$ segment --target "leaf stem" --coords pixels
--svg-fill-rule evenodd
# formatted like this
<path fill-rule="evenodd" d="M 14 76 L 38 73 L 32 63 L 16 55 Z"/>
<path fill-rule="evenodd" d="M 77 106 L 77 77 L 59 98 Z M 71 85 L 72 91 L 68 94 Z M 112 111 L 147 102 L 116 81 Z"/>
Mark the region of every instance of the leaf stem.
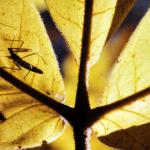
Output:
<path fill-rule="evenodd" d="M 89 55 L 90 38 L 91 30 L 92 13 L 93 7 L 93 0 L 85 0 L 85 6 L 84 17 L 83 32 L 82 41 L 81 54 L 80 65 L 79 72 L 78 83 L 76 99 L 75 108 L 78 112 L 81 111 L 85 114 L 87 115 L 87 111 L 88 113 L 90 110 L 88 95 L 86 81 L 87 83 L 86 79 L 88 74 L 87 67 L 87 63 Z"/>
<path fill-rule="evenodd" d="M 90 126 L 95 122 L 101 117 L 106 114 L 119 108 L 127 105 L 130 103 L 134 102 L 145 96 L 148 96 L 146 95 L 150 94 L 150 87 L 149 87 L 145 89 L 140 91 L 139 92 L 124 98 L 116 102 L 114 102 L 110 104 L 103 106 L 98 107 L 91 110 L 90 118 L 92 118 L 89 121 L 89 126 Z"/>
<path fill-rule="evenodd" d="M 74 129 L 75 147 L 76 150 L 90 150 L 89 136 L 88 131 L 87 124 L 88 120 L 88 116 L 91 110 L 90 108 L 88 95 L 87 88 L 87 82 L 88 70 L 87 65 L 89 54 L 90 41 L 91 29 L 92 16 L 93 4 L 93 0 L 85 0 L 84 20 L 83 27 L 82 45 L 81 49 L 81 53 L 80 66 L 79 70 L 78 83 L 76 99 L 74 116 L 74 120 L 71 123 Z"/>
<path fill-rule="evenodd" d="M 12 84 L 24 92 L 28 94 L 34 98 L 36 99 L 43 104 L 44 104 L 58 112 L 58 113 L 68 120 L 69 120 L 73 119 L 70 117 L 74 115 L 70 115 L 73 114 L 73 108 L 72 108 L 68 106 L 58 102 L 51 98 L 43 94 L 26 84 L 21 81 L 10 74 L 6 71 L 4 69 L 0 68 L 0 76 L 4 79 Z"/>
<path fill-rule="evenodd" d="M 90 150 L 90 135 L 91 137 L 90 133 L 91 135 L 90 129 L 86 128 L 88 129 L 83 129 L 79 127 L 80 128 L 74 128 L 74 132 L 75 146 L 76 150 Z"/>

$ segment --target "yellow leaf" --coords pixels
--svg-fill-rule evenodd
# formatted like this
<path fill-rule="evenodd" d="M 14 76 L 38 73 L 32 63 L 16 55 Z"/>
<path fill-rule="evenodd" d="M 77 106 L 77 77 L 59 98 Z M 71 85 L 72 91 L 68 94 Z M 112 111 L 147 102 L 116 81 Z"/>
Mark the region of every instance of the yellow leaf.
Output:
<path fill-rule="evenodd" d="M 131 27 L 127 26 L 129 27 L 125 27 L 120 31 L 119 32 L 115 38 L 113 38 L 113 42 L 112 43 L 112 39 L 106 43 L 106 44 L 101 54 L 100 58 L 97 63 L 92 66 L 90 70 L 89 81 L 89 86 L 88 91 L 90 102 L 91 109 L 92 108 L 99 106 L 102 101 L 102 99 L 101 101 L 103 95 L 104 89 L 108 82 L 109 75 L 113 65 L 117 58 L 120 52 L 126 43 L 130 34 L 131 34 Z"/>
<path fill-rule="evenodd" d="M 43 93 L 51 96 L 60 101 L 64 100 L 64 87 L 61 75 L 58 66 L 57 61 L 50 42 L 47 34 L 42 23 L 39 15 L 37 11 L 30 0 L 12 0 L 14 1 L 6 0 L 1 0 L 0 3 L 0 48 L 1 48 L 0 55 L 0 67 L 6 67 L 6 70 L 10 72 L 13 75 L 29 85 Z M 7 57 L 11 55 L 8 48 L 21 48 L 19 49 L 13 49 L 13 51 L 18 50 L 22 50 L 24 49 L 29 51 L 27 52 L 13 52 L 18 56 L 23 59 L 18 62 L 16 57 L 11 59 Z M 33 66 L 43 73 L 39 73 L 31 70 L 29 73 L 29 68 Z M 24 67 L 24 61 L 28 63 L 27 68 Z M 13 69 L 19 69 L 19 65 L 22 70 L 15 70 Z M 23 61 L 23 65 L 19 64 Z M 11 40 L 18 40 L 16 41 L 9 41 Z M 22 43 L 22 48 L 21 46 Z"/>
<path fill-rule="evenodd" d="M 147 14 L 141 22 L 134 33 L 133 34 L 128 43 L 125 47 L 121 55 L 116 62 L 116 63 L 115 67 L 114 67 L 111 75 L 109 84 L 105 91 L 103 99 L 103 103 L 107 104 L 120 99 L 128 96 L 138 92 L 139 91 L 148 87 L 149 87 L 150 83 L 150 73 L 148 70 L 150 63 L 149 47 L 148 46 L 150 42 L 149 39 L 150 39 L 150 35 L 149 33 L 150 29 L 148 27 L 150 23 L 149 18 L 148 20 L 149 15 L 149 11 Z"/>
<path fill-rule="evenodd" d="M 104 49 L 99 60 L 98 61 L 90 70 L 89 82 L 88 95 L 89 93 L 90 104 L 91 108 L 96 107 L 98 106 L 101 100 L 101 98 L 100 98 L 103 92 L 105 86 L 107 82 L 108 74 L 111 62 L 111 59 L 109 53 L 111 51 L 109 51 L 105 49 Z M 96 81 L 98 82 L 95 82 Z"/>
<path fill-rule="evenodd" d="M 108 1 L 100 0 L 94 0 L 93 14 L 92 19 L 91 35 L 90 46 L 90 51 L 89 64 L 91 65 L 95 63 L 98 59 L 102 49 L 108 36 L 108 34 L 110 35 L 115 30 L 126 15 L 130 9 L 133 4 L 135 0 L 124 0 L 126 1 L 118 0 L 106 0 Z M 78 63 L 79 65 L 80 57 L 81 46 L 82 34 L 83 27 L 84 9 L 84 0 L 54 0 L 45 0 L 52 16 L 57 25 L 60 29 L 65 38 L 69 45 L 70 49 Z M 119 13 L 115 13 L 119 11 L 121 10 L 121 12 Z M 109 33 L 110 27 L 112 31 Z M 117 19 L 118 23 L 115 23 Z"/>
<path fill-rule="evenodd" d="M 149 29 L 150 23 L 150 9 L 144 17 L 131 37 L 129 41 L 125 47 L 122 53 L 113 69 L 112 73 L 110 77 L 109 83 L 105 90 L 102 100 L 103 105 L 105 105 L 121 99 L 127 97 L 144 89 L 150 86 L 150 73 L 149 69 L 150 65 L 150 51 L 149 47 L 150 43 L 150 27 Z M 150 127 L 148 123 L 150 119 L 149 115 L 150 111 L 149 102 L 150 104 L 149 95 L 140 99 L 135 102 L 131 103 L 127 106 L 123 107 L 105 115 L 94 127 L 98 135 L 99 136 L 106 135 L 117 130 L 122 129 L 124 134 L 122 136 L 121 142 L 118 141 L 118 145 L 112 141 L 117 141 L 118 137 L 117 135 L 112 138 L 111 136 L 110 142 L 106 140 L 111 146 L 111 142 L 118 148 L 137 150 L 138 149 L 144 149 L 150 146 L 149 141 L 146 140 L 149 136 L 149 130 L 146 130 Z M 138 127 L 132 127 L 136 125 Z"/>
<path fill-rule="evenodd" d="M 75 102 L 76 94 L 78 79 L 78 69 L 79 67 L 76 62 L 74 58 L 70 53 L 67 58 L 65 60 L 63 64 L 64 76 L 64 81 L 66 92 L 66 104 L 71 106 L 74 107 Z M 72 66 L 72 69 L 70 69 L 70 66 Z"/>
<path fill-rule="evenodd" d="M 41 92 L 61 102 L 65 99 L 64 86 L 55 55 L 48 37 L 40 18 L 39 14 L 30 0 L 1 0 L 0 3 L 0 67 L 4 67 L 4 69 L 20 80 L 31 86 Z M 0 78 L 0 114 L 5 117 L 0 121 L 0 149 L 14 149 L 32 147 L 41 145 L 43 141 L 51 142 L 57 138 L 61 135 L 64 128 L 64 120 L 53 110 L 43 105 L 37 101 L 14 87 L 5 81 Z M 31 71 L 29 72 L 30 68 L 34 68 L 34 67 L 42 72 L 41 74 L 37 72 Z M 21 70 L 14 70 L 19 68 L 20 65 Z M 6 56 L 12 56 L 12 59 L 11 59 Z M 19 52 L 21 51 L 27 51 L 25 52 Z M 27 64 L 27 67 L 24 66 Z M 24 57 L 28 55 L 28 57 Z"/>
<path fill-rule="evenodd" d="M 24 148 L 37 146 L 42 144 L 42 141 L 52 142 L 53 141 L 61 135 L 64 129 L 64 127 L 65 123 L 55 111 L 43 105 L 37 101 L 26 94 L 22 93 L 22 92 L 6 82 L 7 81 L 1 80 L 0 93 L 0 111 L 6 120 L 1 120 L 0 125 L 0 149 L 17 149 L 20 147 Z"/>

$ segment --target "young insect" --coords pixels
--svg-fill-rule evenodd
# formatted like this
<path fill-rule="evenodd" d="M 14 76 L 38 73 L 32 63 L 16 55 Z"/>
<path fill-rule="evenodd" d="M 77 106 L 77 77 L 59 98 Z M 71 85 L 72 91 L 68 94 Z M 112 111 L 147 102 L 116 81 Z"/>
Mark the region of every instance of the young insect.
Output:
<path fill-rule="evenodd" d="M 20 41 L 22 42 L 20 47 L 18 48 L 13 48 L 11 43 L 11 47 L 8 48 L 8 49 L 10 56 L 7 56 L 8 58 L 13 60 L 13 63 L 19 68 L 14 69 L 16 68 L 12 68 L 4 67 L 3 68 L 16 70 L 20 70 L 22 69 L 21 67 L 25 68 L 25 69 L 29 70 L 27 74 L 25 75 L 24 79 L 26 78 L 30 71 L 40 74 L 43 74 L 43 71 L 35 66 L 30 64 L 30 63 L 27 62 L 23 60 L 23 58 L 28 57 L 32 55 L 34 55 L 38 53 L 33 53 L 25 56 L 21 58 L 21 57 L 16 54 L 18 52 L 27 52 L 31 51 L 31 49 L 27 49 L 21 48 L 23 44 L 23 41 L 19 40 L 10 40 L 6 39 L 6 40 L 14 42 L 12 41 Z"/>

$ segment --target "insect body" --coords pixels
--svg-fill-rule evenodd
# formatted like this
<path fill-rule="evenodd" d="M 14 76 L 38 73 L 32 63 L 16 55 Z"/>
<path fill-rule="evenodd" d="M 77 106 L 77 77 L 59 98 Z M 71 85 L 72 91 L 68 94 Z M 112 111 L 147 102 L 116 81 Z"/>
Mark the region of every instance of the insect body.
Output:
<path fill-rule="evenodd" d="M 26 77 L 29 73 L 31 71 L 39 74 L 43 74 L 43 71 L 35 66 L 23 60 L 23 58 L 36 54 L 38 53 L 33 53 L 28 55 L 21 58 L 21 57 L 17 55 L 17 52 L 28 52 L 32 49 L 27 49 L 21 48 L 24 42 L 25 41 L 19 40 L 21 39 L 17 40 L 14 39 L 15 37 L 12 39 L 5 39 L 5 41 L 11 41 L 11 45 L 8 49 L 10 56 L 6 56 L 9 58 L 12 60 L 13 60 L 13 62 L 17 67 L 18 68 L 2 67 L 2 68 L 15 70 L 19 70 L 23 69 L 21 67 L 25 68 L 25 69 L 29 70 L 27 74 L 26 74 L 24 78 L 26 78 Z M 21 42 L 21 43 L 20 47 L 15 48 L 13 47 L 12 46 L 14 41 L 20 42 Z M 10 26 L 2 23 L 0 23 L 0 25 L 15 29 L 17 28 L 15 28 Z M 42 59 L 44 62 L 46 64 L 43 58 Z"/>
<path fill-rule="evenodd" d="M 36 67 L 32 65 L 25 61 L 16 54 L 13 50 L 13 48 L 8 48 L 8 50 L 10 54 L 10 56 L 6 56 L 11 59 L 12 59 L 14 63 L 18 68 L 20 70 L 21 70 L 21 66 L 22 67 L 28 70 L 36 73 L 43 74 L 43 71 Z M 24 58 L 27 57 L 26 55 Z"/>
<path fill-rule="evenodd" d="M 10 56 L 6 56 L 10 59 L 14 61 L 12 62 L 18 67 L 16 68 L 3 67 L 3 68 L 16 70 L 20 70 L 22 69 L 21 67 L 25 68 L 25 69 L 29 70 L 27 74 L 25 75 L 24 79 L 26 78 L 30 71 L 40 74 L 43 74 L 43 71 L 35 66 L 30 64 L 30 63 L 27 62 L 23 60 L 23 58 L 33 55 L 37 54 L 38 53 L 33 53 L 23 57 L 22 58 L 15 53 L 20 52 L 28 52 L 32 49 L 27 49 L 21 48 L 22 44 L 23 46 L 23 41 L 19 40 L 10 40 L 6 39 L 9 41 L 13 41 L 11 42 L 16 41 L 20 41 L 22 42 L 20 47 L 19 48 L 13 48 L 11 43 L 11 47 L 8 48 L 8 49 Z"/>

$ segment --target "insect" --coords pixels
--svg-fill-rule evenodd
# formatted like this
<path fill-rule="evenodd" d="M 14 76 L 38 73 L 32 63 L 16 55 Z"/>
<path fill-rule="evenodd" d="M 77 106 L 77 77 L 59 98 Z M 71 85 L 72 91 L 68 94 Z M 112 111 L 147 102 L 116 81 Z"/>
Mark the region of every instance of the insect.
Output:
<path fill-rule="evenodd" d="M 6 40 L 14 42 L 12 41 L 20 41 L 22 42 L 20 47 L 18 48 L 13 48 L 11 43 L 11 45 L 8 49 L 10 56 L 7 56 L 8 58 L 13 60 L 13 63 L 19 68 L 15 68 L 3 67 L 3 68 L 16 70 L 20 70 L 22 69 L 21 67 L 25 68 L 25 69 L 29 70 L 27 74 L 25 75 L 24 79 L 26 78 L 30 71 L 40 74 L 43 74 L 43 71 L 35 66 L 30 64 L 30 63 L 27 62 L 23 60 L 23 58 L 28 57 L 32 55 L 34 55 L 38 53 L 33 53 L 25 56 L 21 58 L 21 57 L 16 54 L 18 52 L 28 52 L 32 49 L 27 49 L 21 48 L 23 44 L 23 41 L 19 40 L 10 40 L 6 39 Z"/>

